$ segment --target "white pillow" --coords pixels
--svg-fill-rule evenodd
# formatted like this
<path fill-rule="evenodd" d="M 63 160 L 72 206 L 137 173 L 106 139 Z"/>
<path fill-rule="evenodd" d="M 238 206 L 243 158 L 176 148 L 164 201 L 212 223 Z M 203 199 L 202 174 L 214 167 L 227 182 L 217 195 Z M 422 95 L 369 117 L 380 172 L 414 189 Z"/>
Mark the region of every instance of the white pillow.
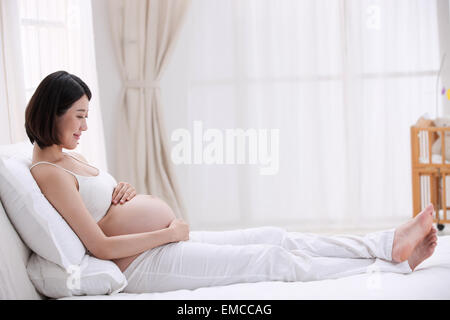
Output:
<path fill-rule="evenodd" d="M 71 228 L 40 191 L 39 187 L 28 169 L 31 164 L 31 153 L 29 157 L 23 154 L 16 154 L 11 156 L 7 156 L 0 154 L 0 197 L 3 203 L 5 209 L 12 223 L 26 245 L 33 251 L 42 257 L 64 268 L 74 265 L 79 265 L 84 257 L 86 250 L 83 244 Z"/>
<path fill-rule="evenodd" d="M 44 295 L 51 298 L 58 298 L 83 295 L 95 295 L 114 294 L 123 290 L 128 284 L 126 278 L 116 264 L 108 260 L 101 260 L 86 254 L 79 265 L 64 269 L 57 265 L 33 253 L 28 261 L 27 268 L 28 275 L 38 291 Z"/>
<path fill-rule="evenodd" d="M 5 156 L 10 157 L 14 155 L 25 157 L 30 159 L 30 161 L 31 161 L 33 150 L 33 144 L 31 144 L 29 140 L 26 140 L 21 142 L 13 144 L 0 145 L 0 157 L 1 157 Z"/>
<path fill-rule="evenodd" d="M 21 240 L 7 216 L 0 201 L 0 300 L 16 300 L 43 299 L 36 290 L 27 273 L 26 267 L 30 254 L 30 250 Z"/>

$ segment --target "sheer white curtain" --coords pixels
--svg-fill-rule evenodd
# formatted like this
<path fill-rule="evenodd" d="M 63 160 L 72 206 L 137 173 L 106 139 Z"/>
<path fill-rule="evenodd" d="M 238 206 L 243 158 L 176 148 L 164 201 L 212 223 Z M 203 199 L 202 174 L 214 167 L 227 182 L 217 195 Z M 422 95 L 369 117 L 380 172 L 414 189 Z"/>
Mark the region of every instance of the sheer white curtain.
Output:
<path fill-rule="evenodd" d="M 185 109 L 179 113 L 185 115 L 184 126 L 193 134 L 195 120 L 201 121 L 204 129 L 212 128 L 224 131 L 229 128 L 279 129 L 279 169 L 276 175 L 261 175 L 258 165 L 245 164 L 235 165 L 177 165 L 193 228 L 223 229 L 236 226 L 277 225 L 295 229 L 370 227 L 375 228 L 391 227 L 411 217 L 412 213 L 409 127 L 425 112 L 435 115 L 435 82 L 439 64 L 439 51 L 435 1 L 425 0 L 363 0 L 237 0 L 233 1 L 211 0 L 194 0 L 185 35 L 188 39 L 186 52 L 188 95 Z"/>
<path fill-rule="evenodd" d="M 20 43 L 16 39 L 20 37 L 19 17 L 17 4 L 16 0 L 2 0 L 0 3 L 0 144 L 8 144 L 23 141 L 26 137 L 25 131 L 23 127 L 25 96 L 23 78 L 23 72 L 21 56 L 21 48 Z"/>
<path fill-rule="evenodd" d="M 90 163 L 104 170 L 108 170 L 105 147 L 103 125 L 101 114 L 101 106 L 99 98 L 94 49 L 91 0 L 18 0 L 20 17 L 21 39 L 24 70 L 24 79 L 27 103 L 42 79 L 50 73 L 60 70 L 64 70 L 80 77 L 90 88 L 93 94 L 89 108 L 88 130 L 83 135 L 78 146 L 74 151 L 82 153 Z"/>
<path fill-rule="evenodd" d="M 438 88 L 443 88 L 444 86 L 447 90 L 450 85 L 450 43 L 448 40 L 450 37 L 450 9 L 449 0 L 437 0 L 437 15 L 439 34 L 439 43 L 441 58 L 441 63 L 442 63 L 440 76 L 437 82 Z M 450 116 L 450 99 L 448 99 L 446 95 L 441 95 L 442 111 L 441 115 Z"/>

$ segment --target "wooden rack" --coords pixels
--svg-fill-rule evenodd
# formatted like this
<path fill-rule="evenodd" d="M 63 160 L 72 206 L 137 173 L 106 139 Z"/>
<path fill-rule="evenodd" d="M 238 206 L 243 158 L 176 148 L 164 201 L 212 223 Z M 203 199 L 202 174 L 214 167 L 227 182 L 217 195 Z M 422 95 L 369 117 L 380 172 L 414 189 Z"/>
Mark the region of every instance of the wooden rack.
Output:
<path fill-rule="evenodd" d="M 435 127 L 433 121 L 421 118 L 416 124 L 411 127 L 411 148 L 412 170 L 412 187 L 413 209 L 413 217 L 422 211 L 426 205 L 431 202 L 434 206 L 436 214 L 434 219 L 437 224 L 440 231 L 444 228 L 444 223 L 450 223 L 450 221 L 446 211 L 450 208 L 447 204 L 447 175 L 450 179 L 450 159 L 446 159 L 445 136 L 445 132 L 450 132 L 450 127 Z M 441 160 L 437 163 L 433 161 L 432 147 L 434 143 L 438 138 L 438 132 L 440 132 L 441 140 Z M 429 182 L 425 179 L 422 177 L 429 177 Z M 429 200 L 425 203 L 425 198 Z"/>

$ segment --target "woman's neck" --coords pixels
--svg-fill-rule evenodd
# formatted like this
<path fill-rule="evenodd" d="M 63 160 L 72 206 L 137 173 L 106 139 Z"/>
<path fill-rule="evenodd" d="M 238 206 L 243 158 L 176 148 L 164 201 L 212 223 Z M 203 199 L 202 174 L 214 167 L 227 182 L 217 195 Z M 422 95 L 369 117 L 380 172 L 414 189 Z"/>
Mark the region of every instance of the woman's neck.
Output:
<path fill-rule="evenodd" d="M 62 151 L 62 147 L 58 145 L 53 145 L 42 149 L 36 144 L 35 143 L 33 150 L 33 158 L 37 158 L 44 159 L 47 161 L 55 163 L 56 162 L 58 162 L 62 160 L 64 156 Z"/>

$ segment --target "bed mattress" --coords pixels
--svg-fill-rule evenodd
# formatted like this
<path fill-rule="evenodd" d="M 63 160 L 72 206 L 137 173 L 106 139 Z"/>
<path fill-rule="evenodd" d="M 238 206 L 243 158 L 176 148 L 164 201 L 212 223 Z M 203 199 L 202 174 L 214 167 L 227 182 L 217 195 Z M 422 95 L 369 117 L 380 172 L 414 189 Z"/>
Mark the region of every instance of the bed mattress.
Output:
<path fill-rule="evenodd" d="M 225 286 L 209 287 L 192 290 L 179 290 L 167 292 L 138 294 L 120 293 L 112 295 L 92 296 L 82 296 L 62 298 L 61 300 L 98 299 L 181 300 L 242 300 L 246 299 L 253 300 L 305 300 L 314 299 L 318 300 L 327 299 L 407 299 L 450 299 L 450 235 L 438 236 L 438 243 L 433 256 L 426 260 L 413 272 L 409 274 L 381 273 L 366 273 L 337 279 L 307 282 L 273 282 L 241 283 Z"/>

